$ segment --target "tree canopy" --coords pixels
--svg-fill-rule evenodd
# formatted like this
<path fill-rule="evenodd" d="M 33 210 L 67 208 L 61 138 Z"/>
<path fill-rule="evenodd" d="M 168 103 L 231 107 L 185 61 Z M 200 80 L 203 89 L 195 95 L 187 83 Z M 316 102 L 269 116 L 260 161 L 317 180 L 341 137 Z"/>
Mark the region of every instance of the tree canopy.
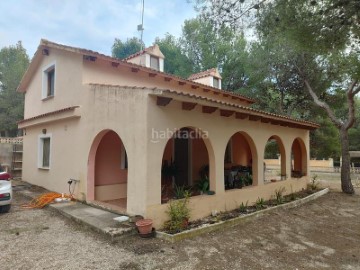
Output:
<path fill-rule="evenodd" d="M 8 136 L 17 136 L 17 121 L 23 119 L 24 103 L 24 97 L 22 93 L 15 92 L 19 83 L 29 64 L 29 58 L 20 41 L 14 46 L 5 47 L 0 50 L 0 130 L 3 135 Z"/>
<path fill-rule="evenodd" d="M 165 56 L 164 67 L 164 72 L 172 74 L 179 76 L 183 78 L 187 78 L 189 76 L 194 72 L 194 68 L 193 64 L 187 56 L 183 52 L 180 41 L 175 37 L 167 33 L 164 38 L 157 37 L 154 43 L 158 44 L 160 49 Z"/>
<path fill-rule="evenodd" d="M 141 40 L 136 37 L 132 37 L 123 42 L 119 39 L 115 38 L 114 44 L 112 46 L 112 56 L 121 59 L 123 59 L 141 50 L 141 48 L 144 48 L 144 44 Z"/>

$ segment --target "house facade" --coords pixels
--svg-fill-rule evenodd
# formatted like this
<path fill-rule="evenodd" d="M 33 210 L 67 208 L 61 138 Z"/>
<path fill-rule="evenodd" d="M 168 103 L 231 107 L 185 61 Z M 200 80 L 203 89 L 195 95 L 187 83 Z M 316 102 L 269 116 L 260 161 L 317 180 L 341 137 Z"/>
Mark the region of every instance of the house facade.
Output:
<path fill-rule="evenodd" d="M 57 192 L 69 192 L 68 179 L 76 179 L 74 195 L 79 200 L 100 204 L 129 215 L 141 215 L 154 220 L 155 227 L 161 227 L 167 216 L 168 199 L 172 197 L 171 191 L 177 186 L 194 187 L 201 177 L 207 177 L 214 195 L 195 195 L 190 198 L 191 219 L 196 219 L 209 215 L 213 211 L 224 211 L 236 208 L 243 202 L 253 203 L 258 198 L 269 199 L 278 188 L 285 187 L 287 193 L 305 188 L 309 178 L 309 130 L 319 127 L 313 123 L 252 109 L 253 99 L 221 90 L 221 75 L 214 69 L 184 79 L 163 72 L 164 57 L 156 45 L 126 59 L 120 60 L 88 50 L 62 45 L 42 39 L 33 59 L 17 90 L 25 93 L 25 103 L 24 120 L 19 122 L 19 128 L 23 129 L 23 180 Z M 277 141 L 281 156 L 281 167 L 277 182 L 265 181 L 264 152 L 268 140 Z M 244 188 L 233 188 L 233 182 L 240 169 L 251 175 L 252 183 Z"/>

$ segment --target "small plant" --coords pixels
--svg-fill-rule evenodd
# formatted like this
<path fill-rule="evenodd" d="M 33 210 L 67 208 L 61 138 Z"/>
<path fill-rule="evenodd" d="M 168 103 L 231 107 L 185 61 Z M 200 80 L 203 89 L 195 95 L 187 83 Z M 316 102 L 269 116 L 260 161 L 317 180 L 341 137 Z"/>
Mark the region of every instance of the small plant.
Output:
<path fill-rule="evenodd" d="M 186 189 L 185 186 L 181 186 L 175 185 L 174 190 L 174 194 L 176 199 L 182 199 L 186 197 L 186 196 L 190 197 L 191 196 L 191 192 L 190 189 Z"/>
<path fill-rule="evenodd" d="M 172 233 L 176 233 L 186 229 L 190 215 L 190 209 L 188 205 L 189 203 L 189 194 L 184 194 L 186 195 L 183 199 L 179 200 L 171 200 L 168 207 L 167 214 L 168 214 L 170 219 L 164 223 L 164 228 L 167 230 Z"/>
<path fill-rule="evenodd" d="M 259 198 L 257 199 L 255 205 L 257 210 L 260 210 L 265 208 L 265 200 L 262 198 L 257 197 Z"/>
<path fill-rule="evenodd" d="M 242 202 L 239 207 L 239 211 L 242 213 L 246 213 L 247 212 L 248 202 L 247 200 L 245 204 Z"/>
<path fill-rule="evenodd" d="M 285 187 L 282 187 L 276 190 L 275 191 L 275 195 L 276 203 L 278 204 L 282 204 L 284 202 L 284 198 L 283 194 L 286 190 Z"/>
<path fill-rule="evenodd" d="M 202 177 L 198 182 L 197 180 L 196 186 L 199 191 L 203 194 L 205 194 L 208 190 L 209 192 L 209 181 L 207 176 L 205 174 L 204 177 Z"/>
<path fill-rule="evenodd" d="M 319 184 L 317 181 L 318 175 L 314 174 L 316 175 L 313 175 L 311 181 L 308 186 L 310 190 L 316 190 L 318 188 L 318 184 Z"/>
<path fill-rule="evenodd" d="M 252 185 L 253 183 L 253 178 L 251 174 L 248 174 L 246 177 L 247 186 L 248 185 Z"/>

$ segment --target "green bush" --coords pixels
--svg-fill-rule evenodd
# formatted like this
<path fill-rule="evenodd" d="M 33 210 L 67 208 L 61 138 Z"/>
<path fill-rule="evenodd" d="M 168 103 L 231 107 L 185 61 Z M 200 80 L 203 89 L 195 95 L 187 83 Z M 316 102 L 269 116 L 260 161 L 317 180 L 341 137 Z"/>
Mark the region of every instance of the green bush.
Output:
<path fill-rule="evenodd" d="M 168 207 L 167 214 L 168 214 L 170 219 L 164 223 L 164 228 L 167 230 L 172 233 L 176 233 L 186 229 L 188 221 L 190 217 L 190 209 L 188 205 L 189 203 L 189 195 L 185 193 L 185 198 L 177 200 L 171 200 Z"/>
<path fill-rule="evenodd" d="M 256 200 L 256 204 L 255 205 L 257 210 L 261 210 L 261 209 L 265 208 L 265 200 L 263 198 L 259 198 Z"/>

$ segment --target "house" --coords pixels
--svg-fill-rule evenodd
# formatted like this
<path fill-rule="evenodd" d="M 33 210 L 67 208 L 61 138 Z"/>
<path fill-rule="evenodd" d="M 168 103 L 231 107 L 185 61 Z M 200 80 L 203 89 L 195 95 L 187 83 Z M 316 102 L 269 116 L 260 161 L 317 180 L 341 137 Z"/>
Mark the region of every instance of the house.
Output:
<path fill-rule="evenodd" d="M 235 209 L 242 202 L 254 203 L 257 198 L 269 199 L 279 187 L 285 187 L 287 193 L 305 188 L 309 179 L 309 130 L 316 129 L 319 125 L 254 109 L 250 106 L 256 101 L 242 95 L 221 90 L 221 76 L 215 68 L 184 79 L 163 72 L 164 58 L 157 44 L 123 60 L 116 59 L 93 51 L 63 45 L 41 39 L 40 44 L 17 90 L 25 94 L 25 104 L 24 119 L 17 124 L 23 131 L 23 180 L 57 192 L 68 192 L 70 179 L 79 180 L 71 186 L 77 199 L 102 205 L 130 215 L 138 214 L 154 220 L 155 227 L 160 227 L 167 218 L 166 211 L 168 206 L 167 197 L 174 186 L 193 186 L 200 177 L 208 176 L 213 195 L 197 195 L 190 198 L 191 215 L 193 220 L 209 215 L 213 210 L 220 211 Z M 269 140 L 277 141 L 281 154 L 281 170 L 277 182 L 264 181 L 264 149 Z M 241 188 L 232 188 L 239 170 L 252 177 L 251 185 Z"/>

